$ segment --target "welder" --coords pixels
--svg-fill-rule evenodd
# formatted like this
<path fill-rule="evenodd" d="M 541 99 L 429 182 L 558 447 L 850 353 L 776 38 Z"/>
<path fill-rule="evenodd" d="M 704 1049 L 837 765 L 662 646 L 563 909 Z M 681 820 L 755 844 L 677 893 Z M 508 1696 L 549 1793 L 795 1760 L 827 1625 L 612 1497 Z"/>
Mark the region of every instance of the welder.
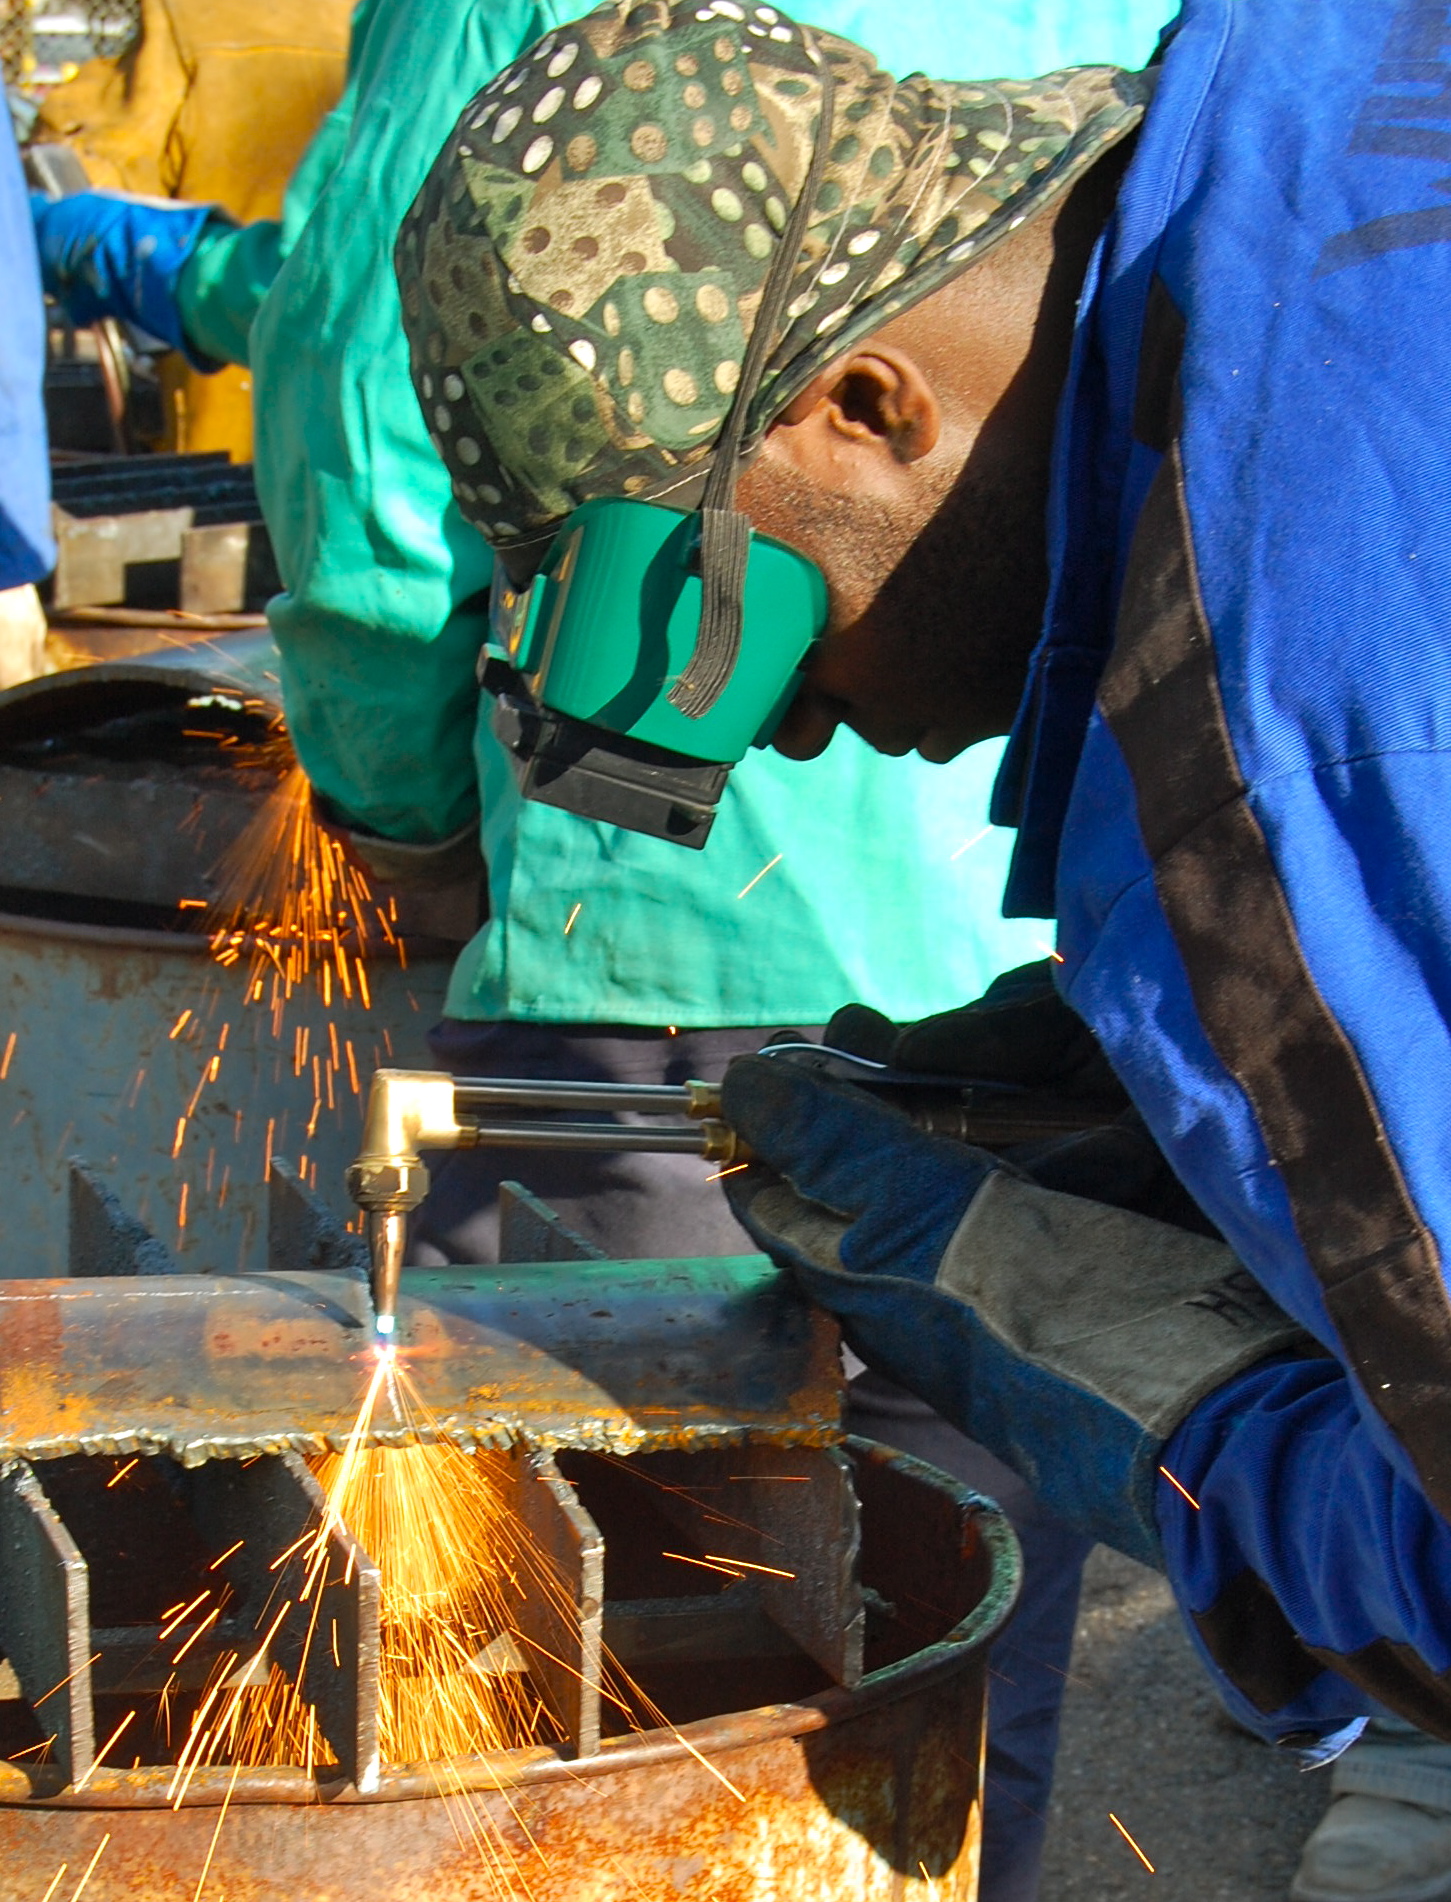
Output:
<path fill-rule="evenodd" d="M 42 393 L 45 352 L 45 320 L 35 247 L 20 162 L 7 110 L 0 128 L 0 264 L 8 288 L 0 328 L 0 687 L 8 687 L 44 671 L 46 620 L 34 585 L 54 566 L 54 546 L 50 528 L 47 441 Z"/>
<path fill-rule="evenodd" d="M 1329 1755 L 1380 1705 L 1451 1739 L 1451 1462 L 1445 1103 L 1451 1099 L 1451 869 L 1445 843 L 1451 399 L 1437 347 L 1451 303 L 1447 8 L 1364 0 L 1189 0 L 1151 74 L 1088 70 L 1015 83 L 895 83 L 864 54 L 762 6 L 648 3 L 602 10 L 499 77 L 462 117 L 404 227 L 397 255 L 416 386 L 464 513 L 498 549 L 510 581 L 500 638 L 521 640 L 520 717 L 620 746 L 656 715 L 653 743 L 690 761 L 689 727 L 789 643 L 806 681 L 784 718 L 764 694 L 754 714 L 784 753 L 812 758 L 845 720 L 881 750 L 940 760 L 1011 729 L 994 812 L 1018 831 L 1007 908 L 1058 921 L 1051 992 L 1025 981 L 974 1010 L 901 1029 L 859 1010 L 835 1026 L 905 1069 L 958 1071 L 993 1038 L 1047 1064 L 1096 1039 L 1132 1106 L 1119 1131 L 1016 1163 L 921 1133 L 893 1111 L 806 1064 L 750 1057 L 727 1074 L 723 1111 L 759 1160 L 726 1184 L 741 1221 L 844 1325 L 855 1351 L 1013 1465 L 1067 1523 L 1167 1572 L 1204 1662 L 1236 1717 L 1266 1739 Z M 660 514 L 654 553 L 593 599 L 595 628 L 680 632 L 642 581 L 666 576 L 694 643 L 583 716 L 568 700 L 575 575 L 593 574 L 601 531 L 634 546 L 633 509 Z M 1302 1897 L 1439 1895 L 1446 1871 L 1403 1869 L 1358 1889 L 1333 1857 L 1298 1878 Z M 589 303 L 551 298 L 550 248 L 571 242 L 594 206 Z M 774 617 L 753 579 L 792 557 L 823 578 L 819 620 L 803 578 Z M 1191 1203 L 1175 1222 L 1145 1154 L 1151 1138 Z M 528 604 L 539 581 L 550 653 L 532 648 Z M 541 426 L 568 413 L 581 421 L 564 447 Z"/>
<path fill-rule="evenodd" d="M 982 821 L 997 746 L 976 751 L 944 776 L 915 762 L 885 763 L 847 735 L 809 775 L 757 751 L 726 786 L 703 854 L 520 799 L 509 758 L 480 711 L 474 664 L 486 635 L 492 555 L 457 508 L 413 396 L 391 259 L 397 230 L 445 133 L 478 86 L 571 8 L 377 0 L 357 13 L 348 87 L 289 192 L 280 223 L 236 227 L 204 206 L 148 206 L 92 194 L 38 211 L 51 289 L 87 312 L 134 292 L 149 300 L 132 314 L 197 360 L 247 356 L 257 386 L 257 479 L 287 591 L 273 606 L 291 736 L 327 810 L 382 877 L 444 884 L 476 867 L 481 805 L 492 919 L 457 967 L 435 1054 L 458 1073 L 658 1080 L 713 1073 L 781 1025 L 816 1026 L 851 991 L 897 1017 L 944 1005 L 1031 951 L 1041 927 L 994 919 L 1006 860 Z M 1024 1902 L 1035 1893 L 1059 1708 L 1086 1540 L 1043 1511 L 1023 1484 L 889 1383 L 869 1376 L 857 1385 L 853 1427 L 931 1457 L 1005 1499 L 1027 1547 L 1029 1584 L 996 1668 L 983 1883 L 986 1902 Z M 622 1157 L 589 1166 L 531 1156 L 528 1184 L 614 1256 L 738 1253 L 744 1238 L 704 1166 L 684 1158 Z M 1128 7 L 1032 6 L 1010 24 L 944 5 L 915 11 L 839 3 L 819 10 L 843 29 L 866 33 L 904 64 L 1148 54 L 1158 30 L 1161 0 Z M 412 1239 L 422 1262 L 496 1258 L 498 1181 L 518 1166 L 477 1151 L 445 1162 Z M 592 277 L 583 229 L 567 268 L 582 292 Z M 945 958 L 933 939 L 948 918 L 953 946 Z"/>

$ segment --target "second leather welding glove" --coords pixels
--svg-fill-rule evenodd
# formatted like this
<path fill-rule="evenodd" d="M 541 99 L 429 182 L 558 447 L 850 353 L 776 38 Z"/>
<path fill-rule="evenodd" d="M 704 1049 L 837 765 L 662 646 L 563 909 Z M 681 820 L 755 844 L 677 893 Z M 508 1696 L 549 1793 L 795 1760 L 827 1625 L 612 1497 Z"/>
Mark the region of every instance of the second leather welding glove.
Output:
<path fill-rule="evenodd" d="M 201 355 L 184 330 L 178 291 L 183 271 L 209 231 L 233 229 L 233 221 L 212 206 L 150 199 L 88 190 L 54 200 L 32 192 L 31 206 L 44 290 L 59 302 L 73 323 L 86 325 L 108 317 L 126 321 L 186 355 L 196 368 L 215 369 L 218 363 Z"/>
<path fill-rule="evenodd" d="M 855 1089 L 784 1059 L 750 1057 L 730 1066 L 723 1087 L 723 1115 L 760 1160 L 725 1183 L 736 1216 L 769 1256 L 794 1270 L 808 1296 L 840 1318 L 848 1342 L 866 1363 L 911 1390 L 1018 1472 L 1064 1521 L 1146 1563 L 1160 1562 L 1154 1496 L 1160 1448 L 1198 1402 L 1255 1361 L 1300 1346 L 1301 1332 L 1270 1303 L 1223 1244 L 1121 1209 L 1044 1188 L 986 1152 L 920 1132 L 899 1112 Z"/>
<path fill-rule="evenodd" d="M 978 1001 L 900 1026 L 869 1007 L 852 1003 L 836 1013 L 825 1028 L 824 1044 L 918 1075 L 969 1078 L 1018 1087 L 1041 1101 L 1051 1097 L 1055 1114 L 1083 1113 L 1084 1128 L 1075 1134 L 1020 1144 L 1001 1153 L 1040 1185 L 1138 1212 L 1203 1235 L 1218 1234 L 1184 1189 L 1128 1098 L 1091 1031 L 1057 992 L 1048 959 L 1002 973 Z"/>

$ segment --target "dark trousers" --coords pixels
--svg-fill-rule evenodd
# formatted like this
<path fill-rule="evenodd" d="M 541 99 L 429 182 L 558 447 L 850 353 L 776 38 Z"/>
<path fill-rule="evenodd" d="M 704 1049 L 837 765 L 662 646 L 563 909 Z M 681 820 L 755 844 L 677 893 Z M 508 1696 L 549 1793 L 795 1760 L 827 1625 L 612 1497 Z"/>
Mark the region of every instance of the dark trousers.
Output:
<path fill-rule="evenodd" d="M 922 1458 L 997 1500 L 1018 1530 L 1025 1558 L 1024 1587 L 1014 1619 L 991 1653 L 981 1902 L 1035 1902 L 1062 1702 L 1087 1542 L 1045 1512 L 1017 1476 L 916 1398 L 867 1372 L 852 1381 L 848 1428 Z M 458 1151 L 438 1160 L 431 1191 L 412 1228 L 409 1258 L 422 1266 L 498 1260 L 498 1192 L 502 1180 L 519 1179 L 578 1232 L 619 1259 L 738 1254 L 754 1248 L 709 1177 L 715 1167 L 691 1156 L 625 1155 L 590 1157 L 562 1152 Z M 680 1083 L 692 1077 L 719 1078 L 730 1056 L 758 1049 L 772 1033 L 754 1029 L 692 1031 L 672 1037 L 654 1029 L 467 1023 L 445 1019 L 430 1038 L 437 1062 L 457 1075 Z"/>

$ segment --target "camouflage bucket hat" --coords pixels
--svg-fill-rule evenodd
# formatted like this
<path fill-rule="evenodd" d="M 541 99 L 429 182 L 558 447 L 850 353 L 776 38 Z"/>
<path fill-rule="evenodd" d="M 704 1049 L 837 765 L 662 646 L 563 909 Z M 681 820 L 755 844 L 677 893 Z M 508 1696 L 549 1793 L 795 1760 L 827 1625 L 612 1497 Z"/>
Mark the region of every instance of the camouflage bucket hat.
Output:
<path fill-rule="evenodd" d="M 395 254 L 416 391 L 464 515 L 502 548 L 527 548 L 587 499 L 636 495 L 691 505 L 729 412 L 769 272 L 814 168 L 815 183 L 781 318 L 744 420 L 746 453 L 793 396 L 854 343 L 938 288 L 1051 201 L 1140 121 L 1150 82 L 1110 67 L 1071 69 L 1031 80 L 958 83 L 892 78 L 854 43 L 801 27 L 776 9 L 722 0 L 620 0 L 548 35 L 471 101 L 437 159 L 402 228 Z M 831 121 L 817 155 L 823 98 Z"/>

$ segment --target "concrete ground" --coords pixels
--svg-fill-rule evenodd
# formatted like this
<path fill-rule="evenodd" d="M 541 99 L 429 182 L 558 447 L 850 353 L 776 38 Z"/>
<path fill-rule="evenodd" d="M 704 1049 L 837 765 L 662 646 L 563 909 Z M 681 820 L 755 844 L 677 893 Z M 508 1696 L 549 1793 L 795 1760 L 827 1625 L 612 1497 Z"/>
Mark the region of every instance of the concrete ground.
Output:
<path fill-rule="evenodd" d="M 1328 1774 L 1301 1771 L 1295 1762 L 1241 1735 L 1223 1716 L 1178 1621 L 1167 1586 L 1159 1576 L 1114 1553 L 1099 1549 L 1089 1561 L 1068 1693 L 1042 1892 L 1043 1902 L 1114 1902 L 1157 1894 L 1180 1902 L 1283 1902 L 1304 1839 L 1322 1815 L 1329 1798 Z M 1108 1819 L 1114 1812 L 1156 1868 L 1151 1876 Z"/>

